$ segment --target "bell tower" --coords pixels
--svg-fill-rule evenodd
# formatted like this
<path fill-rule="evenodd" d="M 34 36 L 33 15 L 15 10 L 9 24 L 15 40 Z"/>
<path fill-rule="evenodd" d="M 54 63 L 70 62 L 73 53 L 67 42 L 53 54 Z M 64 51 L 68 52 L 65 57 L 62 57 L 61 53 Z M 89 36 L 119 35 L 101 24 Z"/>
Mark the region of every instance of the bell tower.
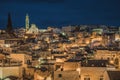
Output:
<path fill-rule="evenodd" d="M 27 13 L 26 16 L 25 23 L 26 31 L 30 30 L 29 29 L 29 17 Z"/>
<path fill-rule="evenodd" d="M 8 13 L 8 19 L 6 32 L 9 34 L 12 34 L 13 33 L 12 22 L 10 13 Z"/>

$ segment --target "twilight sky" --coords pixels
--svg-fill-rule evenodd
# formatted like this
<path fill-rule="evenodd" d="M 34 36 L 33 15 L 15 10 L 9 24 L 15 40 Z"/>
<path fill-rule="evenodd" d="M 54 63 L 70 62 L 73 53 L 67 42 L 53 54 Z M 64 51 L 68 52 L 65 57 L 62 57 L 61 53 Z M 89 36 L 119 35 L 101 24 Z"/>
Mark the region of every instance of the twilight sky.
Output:
<path fill-rule="evenodd" d="M 8 11 L 9 12 L 11 13 L 12 22 L 14 27 L 24 27 L 25 25 L 25 16 L 27 12 L 29 15 L 31 25 L 33 23 L 34 23 L 40 28 L 45 28 L 48 26 L 59 26 L 57 27 L 68 25 L 72 25 L 89 24 L 102 24 L 109 25 L 120 26 L 120 0 L 0 0 L 0 28 L 5 28 L 7 24 Z"/>

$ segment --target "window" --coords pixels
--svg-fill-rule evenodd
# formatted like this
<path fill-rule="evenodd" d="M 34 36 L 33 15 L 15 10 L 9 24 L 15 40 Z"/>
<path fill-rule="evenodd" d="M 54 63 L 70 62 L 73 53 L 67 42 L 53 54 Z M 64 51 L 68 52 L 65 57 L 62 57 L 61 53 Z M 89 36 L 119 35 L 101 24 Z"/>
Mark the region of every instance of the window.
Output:
<path fill-rule="evenodd" d="M 27 60 L 27 64 L 30 65 L 31 63 L 31 61 L 29 60 Z"/>
<path fill-rule="evenodd" d="M 84 78 L 84 80 L 90 80 L 90 78 Z"/>
<path fill-rule="evenodd" d="M 60 65 L 56 65 L 56 70 L 60 68 L 61 66 Z"/>
<path fill-rule="evenodd" d="M 103 80 L 103 78 L 100 78 L 100 80 Z"/>
<path fill-rule="evenodd" d="M 58 74 L 59 79 L 61 76 L 62 78 L 62 74 Z"/>
<path fill-rule="evenodd" d="M 110 59 L 108 56 L 107 58 L 108 62 Z"/>
<path fill-rule="evenodd" d="M 104 80 L 103 75 L 101 75 L 99 80 Z"/>
<path fill-rule="evenodd" d="M 90 76 L 89 75 L 85 75 L 84 80 L 90 80 Z"/>

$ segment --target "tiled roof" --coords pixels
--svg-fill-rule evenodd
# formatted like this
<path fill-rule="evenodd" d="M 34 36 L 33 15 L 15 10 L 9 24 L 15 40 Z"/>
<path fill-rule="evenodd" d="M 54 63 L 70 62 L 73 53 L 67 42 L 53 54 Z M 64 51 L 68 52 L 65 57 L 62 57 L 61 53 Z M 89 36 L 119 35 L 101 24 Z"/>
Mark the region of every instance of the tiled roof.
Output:
<path fill-rule="evenodd" d="M 14 76 L 7 76 L 7 77 L 2 80 L 18 80 L 18 77 Z"/>
<path fill-rule="evenodd" d="M 88 60 L 84 62 L 81 62 L 81 66 L 88 67 L 107 67 L 105 66 L 109 63 L 108 62 L 107 60 Z"/>
<path fill-rule="evenodd" d="M 120 80 L 120 71 L 107 71 L 108 75 L 110 79 L 111 80 Z"/>

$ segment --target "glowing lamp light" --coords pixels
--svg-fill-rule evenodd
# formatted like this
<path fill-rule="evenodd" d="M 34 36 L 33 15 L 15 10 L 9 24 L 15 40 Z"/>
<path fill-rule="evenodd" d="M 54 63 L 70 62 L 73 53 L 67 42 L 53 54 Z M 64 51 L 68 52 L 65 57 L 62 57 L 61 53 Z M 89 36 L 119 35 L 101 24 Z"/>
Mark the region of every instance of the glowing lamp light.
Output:
<path fill-rule="evenodd" d="M 114 61 L 112 60 L 109 61 L 111 62 L 109 63 L 114 64 Z"/>
<path fill-rule="evenodd" d="M 23 38 L 27 39 L 29 37 L 26 36 Z"/>
<path fill-rule="evenodd" d="M 6 44 L 5 47 L 10 47 L 10 45 L 8 44 Z"/>

